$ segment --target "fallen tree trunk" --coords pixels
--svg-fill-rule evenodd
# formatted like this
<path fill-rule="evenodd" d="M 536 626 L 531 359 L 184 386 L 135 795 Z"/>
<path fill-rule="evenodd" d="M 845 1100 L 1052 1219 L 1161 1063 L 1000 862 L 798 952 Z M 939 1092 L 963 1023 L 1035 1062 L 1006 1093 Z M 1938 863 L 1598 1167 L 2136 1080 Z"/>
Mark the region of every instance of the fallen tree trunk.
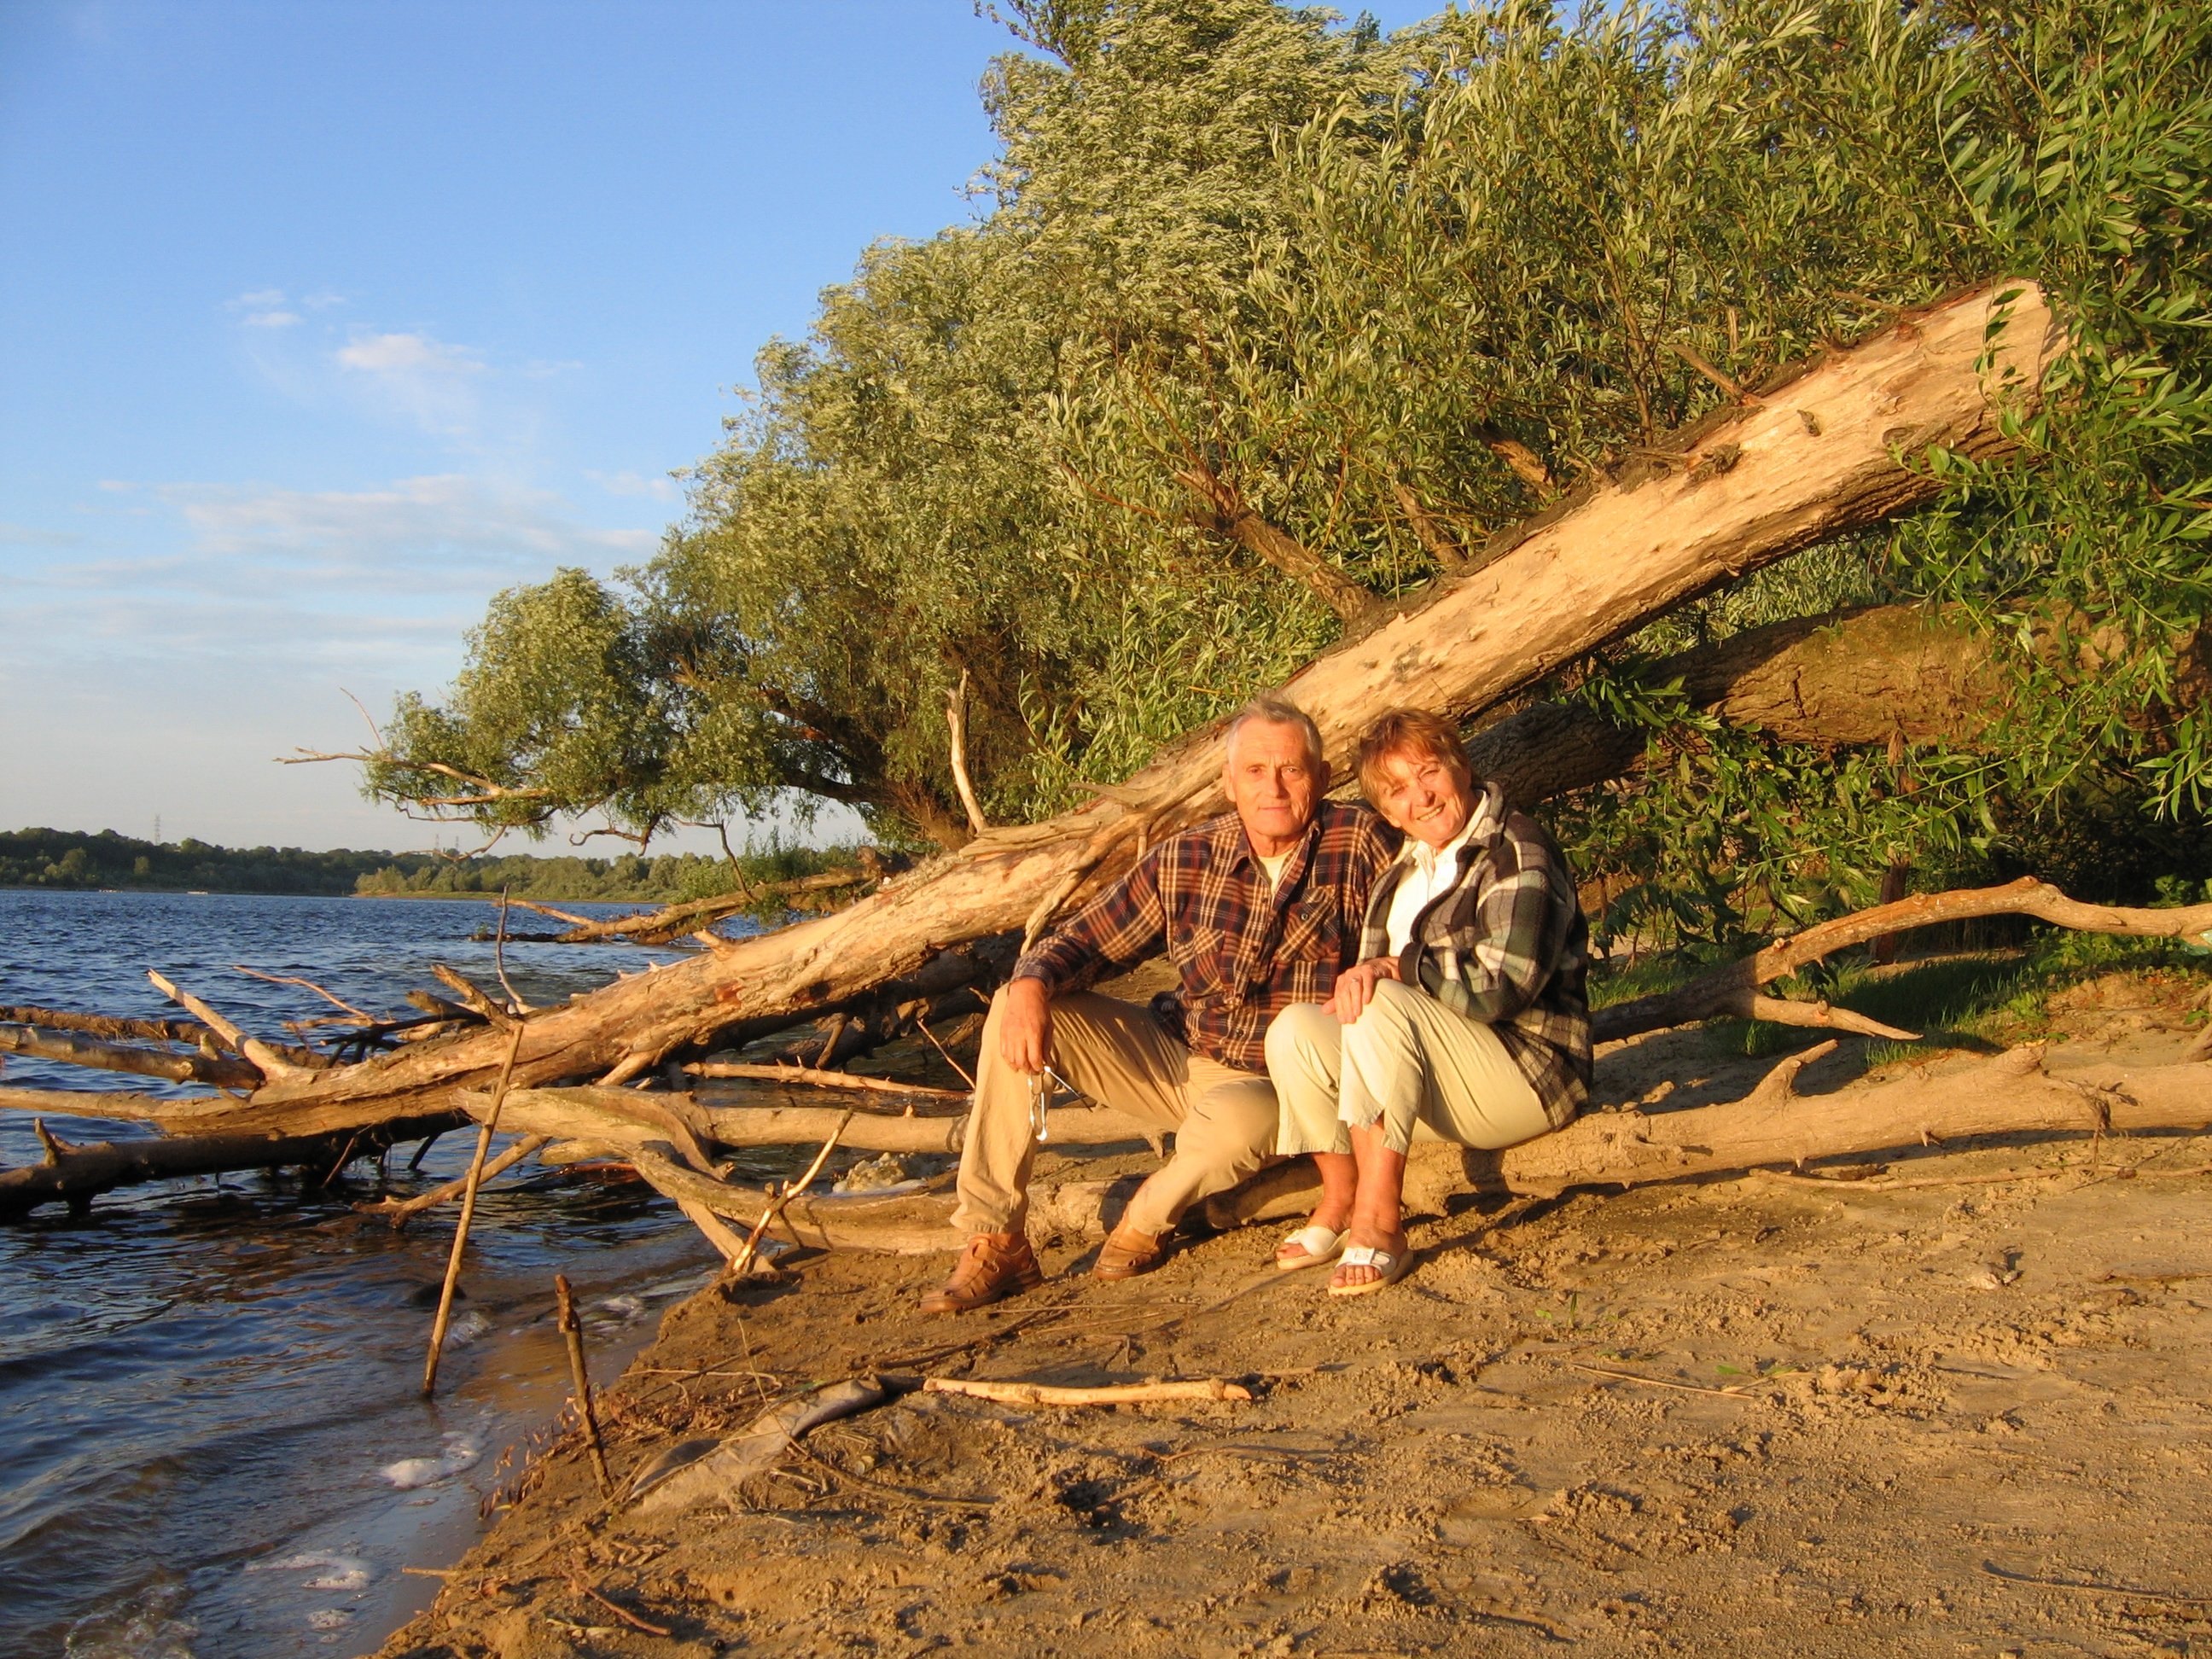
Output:
<path fill-rule="evenodd" d="M 1968 750 L 2001 711 L 2004 684 L 1989 641 L 1957 607 L 1885 605 L 1774 623 L 1652 663 L 1638 678 L 1656 687 L 1679 681 L 1686 702 L 1733 726 L 1759 729 L 1783 741 L 1832 748 L 1877 745 L 1898 738 Z M 1518 711 L 1474 733 L 1467 745 L 1475 775 L 1500 782 L 1509 798 L 1523 807 L 1620 776 L 1643 759 L 1648 732 L 1618 726 L 1591 708 L 1570 702 L 1545 702 Z"/>
<path fill-rule="evenodd" d="M 1593 1016 L 1593 1041 L 1602 1042 L 1723 1015 L 1771 1018 L 1758 989 L 1848 946 L 1935 923 L 2002 915 L 2022 915 L 2078 931 L 2203 940 L 2212 945 L 2212 904 L 2169 908 L 2096 906 L 2073 900 L 2055 886 L 2027 877 L 2000 886 L 1918 896 L 1863 910 L 1777 939 L 1753 956 L 1710 973 L 1680 988 L 1600 1009 Z"/>
<path fill-rule="evenodd" d="M 17 1219 L 44 1203 L 65 1202 L 82 1207 L 94 1197 L 119 1187 L 178 1177 L 299 1165 L 324 1171 L 325 1181 L 355 1158 L 379 1156 L 389 1145 L 422 1137 L 447 1119 L 397 1120 L 357 1133 L 296 1136 L 235 1134 L 155 1138 L 124 1142 L 107 1141 L 67 1145 L 46 1135 L 49 1156 L 42 1164 L 0 1170 L 0 1219 Z"/>
<path fill-rule="evenodd" d="M 1816 365 L 1751 405 L 1731 406 L 1677 439 L 1666 463 L 1597 483 L 1523 526 L 1513 544 L 1474 573 L 1444 580 L 1326 653 L 1281 688 L 1316 718 L 1331 757 L 1340 763 L 1365 721 L 1387 707 L 1410 704 L 1463 720 L 1681 601 L 1798 550 L 1931 500 L 1942 486 L 1916 458 L 1937 445 L 1988 459 L 2015 447 L 1998 416 L 2005 398 L 2031 397 L 2063 342 L 2051 310 L 2033 283 L 1984 288 L 1920 313 Z M 532 1018 L 515 1077 L 524 1087 L 583 1076 L 626 1082 L 678 1050 L 749 1022 L 815 1017 L 960 943 L 1018 927 L 1033 932 L 1085 891 L 1118 877 L 1149 842 L 1219 809 L 1218 726 L 1192 735 L 1091 805 L 1037 825 L 991 830 L 840 913 L 628 979 Z M 273 1078 L 256 1103 L 362 1103 L 397 1114 L 486 1083 L 504 1056 L 504 1038 L 477 1030 L 310 1077 Z"/>
<path fill-rule="evenodd" d="M 2055 1074 L 2044 1069 L 2040 1048 L 2022 1048 L 1954 1069 L 1924 1072 L 1809 1097 L 1794 1093 L 1795 1073 L 1822 1050 L 1790 1057 L 1754 1091 L 1739 1101 L 1670 1112 L 1587 1114 L 1558 1131 L 1498 1153 L 1480 1153 L 1418 1138 L 1406 1170 L 1408 1212 L 1442 1213 L 1451 1196 L 1472 1190 L 1550 1197 L 1578 1186 L 1634 1186 L 1774 1165 L 1917 1150 L 1927 1145 L 1997 1134 L 2087 1135 L 2212 1128 L 2212 1066 L 2200 1061 L 2135 1068 L 2103 1065 Z M 872 1199 L 798 1198 L 785 1212 L 790 1236 L 804 1245 L 920 1255 L 955 1249 L 963 1241 L 951 1228 L 952 1195 L 932 1194 Z M 1202 1219 L 1218 1230 L 1306 1213 L 1319 1194 L 1318 1179 L 1310 1159 L 1287 1159 L 1203 1205 Z M 1103 1237 L 1138 1180 L 1041 1184 L 1031 1191 L 1032 1231 L 1079 1238 Z M 757 1190 L 729 1187 L 646 1152 L 636 1167 L 655 1186 L 749 1226 L 772 1200 Z"/>

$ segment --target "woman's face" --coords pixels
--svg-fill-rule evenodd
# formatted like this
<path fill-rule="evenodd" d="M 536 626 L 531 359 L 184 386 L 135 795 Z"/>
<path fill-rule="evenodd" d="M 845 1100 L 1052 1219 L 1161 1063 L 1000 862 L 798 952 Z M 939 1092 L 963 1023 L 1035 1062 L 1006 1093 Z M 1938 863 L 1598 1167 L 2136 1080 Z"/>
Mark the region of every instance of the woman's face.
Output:
<path fill-rule="evenodd" d="M 1395 753 L 1383 757 L 1373 805 L 1389 822 L 1407 835 L 1437 849 L 1447 845 L 1465 829 L 1474 806 L 1472 776 L 1462 762 L 1421 753 Z"/>

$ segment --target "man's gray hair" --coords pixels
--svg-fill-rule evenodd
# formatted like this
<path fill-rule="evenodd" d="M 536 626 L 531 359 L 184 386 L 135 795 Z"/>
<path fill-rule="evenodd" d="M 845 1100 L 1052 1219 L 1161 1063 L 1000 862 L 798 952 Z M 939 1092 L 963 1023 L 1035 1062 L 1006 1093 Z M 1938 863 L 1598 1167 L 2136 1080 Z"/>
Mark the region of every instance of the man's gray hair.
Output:
<path fill-rule="evenodd" d="M 1267 693 L 1251 699 L 1232 717 L 1224 735 L 1224 757 L 1232 760 L 1238 732 L 1249 722 L 1296 726 L 1304 737 L 1309 762 L 1317 774 L 1327 763 L 1323 738 L 1315 721 L 1302 709 L 1287 700 Z"/>

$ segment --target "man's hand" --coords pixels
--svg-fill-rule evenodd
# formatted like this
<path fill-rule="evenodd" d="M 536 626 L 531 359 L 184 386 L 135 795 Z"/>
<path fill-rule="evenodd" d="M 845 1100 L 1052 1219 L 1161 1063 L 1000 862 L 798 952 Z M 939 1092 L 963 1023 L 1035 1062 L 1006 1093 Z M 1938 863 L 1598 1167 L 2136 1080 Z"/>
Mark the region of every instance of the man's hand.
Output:
<path fill-rule="evenodd" d="M 1004 992 L 1000 1014 L 1000 1042 L 1001 1060 L 1012 1069 L 1022 1074 L 1034 1076 L 1042 1073 L 1050 1061 L 1050 997 L 1043 981 L 1021 977 L 1010 981 Z"/>
<path fill-rule="evenodd" d="M 1349 969 L 1337 978 L 1332 999 L 1323 1007 L 1343 1024 L 1355 1024 L 1373 996 L 1374 987 L 1379 979 L 1400 980 L 1398 959 L 1386 956 L 1364 961 Z"/>

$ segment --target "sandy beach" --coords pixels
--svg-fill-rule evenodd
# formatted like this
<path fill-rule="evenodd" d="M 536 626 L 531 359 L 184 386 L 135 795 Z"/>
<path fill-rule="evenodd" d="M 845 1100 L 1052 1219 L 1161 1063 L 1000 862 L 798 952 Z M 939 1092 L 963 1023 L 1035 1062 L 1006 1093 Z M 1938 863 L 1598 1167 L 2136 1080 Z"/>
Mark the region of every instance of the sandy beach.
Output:
<path fill-rule="evenodd" d="M 1319 1274 L 1272 1272 L 1274 1226 L 1193 1240 L 1159 1273 L 1115 1286 L 1091 1282 L 1083 1241 L 1052 1244 L 1042 1289 L 964 1320 L 921 1319 L 910 1307 L 940 1262 L 860 1254 L 792 1259 L 781 1279 L 686 1301 L 600 1407 L 618 1481 L 675 1440 L 730 1432 L 793 1392 L 869 1372 L 1094 1383 L 1168 1376 L 1241 1378 L 1254 1400 L 1063 1410 L 922 1393 L 816 1431 L 737 1502 L 673 1516 L 608 1511 L 573 1431 L 527 1469 L 514 1505 L 382 1659 L 613 1654 L 1395 1654 L 1554 1650 L 1824 1655 L 2197 1652 L 2212 1642 L 2212 1530 L 2203 1510 L 2212 1413 L 2200 1385 L 2212 1358 L 2212 1137 L 2170 1136 L 1934 1146 L 1837 1177 L 1772 1174 L 1467 1206 L 1413 1225 L 1414 1272 L 1388 1294 L 1328 1299 Z M 2173 1058 L 2198 981 L 2169 973 L 2109 975 L 2054 998 L 2051 1061 Z M 1598 1105 L 1638 1097 L 1648 1077 L 1687 1078 L 1684 1102 L 1740 1090 L 1771 1060 L 1704 1061 L 1692 1030 L 1602 1058 Z"/>

